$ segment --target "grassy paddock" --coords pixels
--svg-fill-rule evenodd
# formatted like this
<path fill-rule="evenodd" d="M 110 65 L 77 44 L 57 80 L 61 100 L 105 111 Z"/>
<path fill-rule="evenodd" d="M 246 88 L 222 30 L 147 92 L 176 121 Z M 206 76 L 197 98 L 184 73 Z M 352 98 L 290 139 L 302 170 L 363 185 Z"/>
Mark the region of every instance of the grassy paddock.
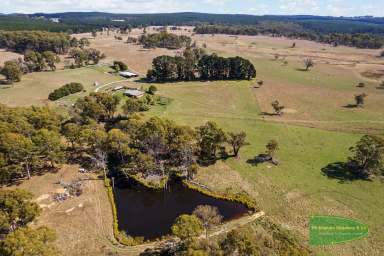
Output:
<path fill-rule="evenodd" d="M 384 222 L 381 217 L 384 213 L 384 204 L 380 197 L 384 192 L 384 185 L 379 181 L 353 181 L 343 180 L 342 176 L 338 179 L 328 177 L 321 171 L 330 164 L 345 161 L 349 154 L 348 150 L 361 136 L 357 134 L 327 131 L 264 121 L 258 114 L 260 110 L 255 97 L 250 88 L 250 82 L 230 82 L 162 84 L 158 86 L 160 94 L 173 99 L 172 103 L 162 111 L 161 116 L 174 120 L 181 124 L 196 126 L 202 124 L 206 121 L 211 120 L 216 122 L 227 131 L 234 131 L 243 130 L 248 134 L 247 139 L 250 145 L 243 148 L 239 159 L 231 158 L 221 163 L 226 167 L 239 174 L 250 186 L 258 205 L 266 214 L 279 223 L 302 236 L 304 239 L 308 238 L 308 224 L 309 216 L 316 214 L 327 215 L 337 215 L 359 219 L 370 227 L 370 237 L 353 243 L 324 248 L 312 248 L 319 252 L 330 253 L 334 255 L 347 255 L 364 253 L 360 255 L 373 255 L 377 252 L 384 249 L 384 236 L 380 230 L 384 226 Z M 280 162 L 280 166 L 272 166 L 268 164 L 255 165 L 252 160 L 259 154 L 265 152 L 265 146 L 270 139 L 276 139 L 281 147 L 276 156 Z M 215 189 L 215 184 L 208 178 L 205 182 Z M 155 109 L 147 113 L 159 115 Z M 242 191 L 241 183 L 234 187 Z M 212 168 L 217 172 L 221 171 L 211 167 L 202 171 L 208 171 Z"/>
<path fill-rule="evenodd" d="M 255 200 L 251 198 L 247 195 L 238 193 L 239 194 L 223 194 L 205 189 L 190 182 L 186 181 L 182 182 L 190 189 L 194 190 L 205 195 L 218 199 L 233 202 L 240 203 L 246 206 L 250 210 L 254 212 L 258 210 L 257 204 Z"/>
<path fill-rule="evenodd" d="M 84 85 L 85 92 L 78 93 L 61 99 L 56 103 L 71 104 L 76 98 L 87 95 L 95 89 L 94 82 L 97 81 L 100 85 L 111 82 L 121 80 L 119 77 L 110 75 L 97 68 L 91 67 L 83 67 L 85 68 L 62 70 L 58 70 L 54 72 L 46 71 L 48 72 L 37 72 L 24 75 L 21 82 L 15 83 L 9 88 L 0 89 L 0 103 L 10 106 L 26 106 L 35 105 L 52 104 L 48 99 L 49 93 L 65 84 L 72 82 L 78 82 Z"/>

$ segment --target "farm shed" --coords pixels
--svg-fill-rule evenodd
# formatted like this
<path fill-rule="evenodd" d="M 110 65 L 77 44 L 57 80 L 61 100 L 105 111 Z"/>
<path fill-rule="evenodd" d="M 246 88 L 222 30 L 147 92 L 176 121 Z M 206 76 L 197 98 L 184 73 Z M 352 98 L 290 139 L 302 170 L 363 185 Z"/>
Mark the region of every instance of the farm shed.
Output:
<path fill-rule="evenodd" d="M 141 91 L 136 89 L 129 89 L 124 91 L 124 95 L 127 96 L 132 97 L 139 98 L 143 96 L 144 96 L 144 92 Z"/>
<path fill-rule="evenodd" d="M 119 75 L 124 77 L 127 78 L 138 77 L 138 75 L 134 73 L 127 71 L 121 71 L 120 70 Z"/>

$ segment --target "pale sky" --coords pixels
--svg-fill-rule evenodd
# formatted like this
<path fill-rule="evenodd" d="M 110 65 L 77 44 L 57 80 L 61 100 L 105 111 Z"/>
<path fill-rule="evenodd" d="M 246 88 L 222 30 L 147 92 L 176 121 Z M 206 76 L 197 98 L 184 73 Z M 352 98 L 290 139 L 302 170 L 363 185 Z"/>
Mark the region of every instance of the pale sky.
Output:
<path fill-rule="evenodd" d="M 370 15 L 384 17 L 384 0 L 188 0 L 190 1 L 182 0 L 1 0 L 0 9 L 0 13 L 27 13 L 44 12 L 48 13 L 57 12 L 80 11 L 94 11 L 120 13 L 132 13 L 187 12 L 228 13 L 261 15 L 268 14 L 287 14 L 291 15 L 296 14 L 326 15 L 335 16 L 357 16 Z"/>

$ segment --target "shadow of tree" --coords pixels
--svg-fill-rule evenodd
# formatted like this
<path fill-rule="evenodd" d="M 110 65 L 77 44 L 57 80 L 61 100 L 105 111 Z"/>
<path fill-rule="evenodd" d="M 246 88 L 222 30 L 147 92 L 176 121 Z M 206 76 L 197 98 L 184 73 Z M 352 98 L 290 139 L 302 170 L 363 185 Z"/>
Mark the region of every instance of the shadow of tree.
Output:
<path fill-rule="evenodd" d="M 276 113 L 262 112 L 258 115 L 263 116 L 280 116 L 280 115 Z"/>
<path fill-rule="evenodd" d="M 353 168 L 349 167 L 347 163 L 341 162 L 336 162 L 334 163 L 328 164 L 327 166 L 321 169 L 322 173 L 329 178 L 335 179 L 339 179 L 339 183 L 345 183 L 350 182 L 356 180 L 363 180 L 370 181 L 370 179 L 357 174 L 353 169 Z"/>
<path fill-rule="evenodd" d="M 355 104 L 349 104 L 342 107 L 345 108 L 356 108 L 359 106 Z"/>
<path fill-rule="evenodd" d="M 217 162 L 218 159 L 216 158 L 212 158 L 214 159 L 198 159 L 197 162 L 199 165 L 203 167 L 207 167 L 213 165 Z"/>
<path fill-rule="evenodd" d="M 257 166 L 262 163 L 264 162 L 258 160 L 257 158 L 252 158 L 254 159 L 249 159 L 245 162 L 253 166 Z"/>
<path fill-rule="evenodd" d="M 268 162 L 269 162 L 273 159 L 272 158 L 265 154 L 259 154 L 259 155 L 251 159 L 248 159 L 246 162 L 251 165 L 256 166 L 263 163 Z"/>

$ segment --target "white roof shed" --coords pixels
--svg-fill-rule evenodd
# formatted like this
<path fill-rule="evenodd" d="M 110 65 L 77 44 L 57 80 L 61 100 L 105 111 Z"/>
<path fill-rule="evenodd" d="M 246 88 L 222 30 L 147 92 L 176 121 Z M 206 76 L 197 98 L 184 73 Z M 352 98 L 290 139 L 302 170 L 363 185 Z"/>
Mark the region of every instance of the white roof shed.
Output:
<path fill-rule="evenodd" d="M 129 89 L 124 91 L 124 95 L 132 97 L 140 98 L 140 97 L 144 96 L 144 92 L 141 91 L 136 89 Z"/>
<path fill-rule="evenodd" d="M 129 78 L 133 77 L 137 77 L 139 75 L 128 71 L 120 71 L 119 74 L 121 76 Z"/>

